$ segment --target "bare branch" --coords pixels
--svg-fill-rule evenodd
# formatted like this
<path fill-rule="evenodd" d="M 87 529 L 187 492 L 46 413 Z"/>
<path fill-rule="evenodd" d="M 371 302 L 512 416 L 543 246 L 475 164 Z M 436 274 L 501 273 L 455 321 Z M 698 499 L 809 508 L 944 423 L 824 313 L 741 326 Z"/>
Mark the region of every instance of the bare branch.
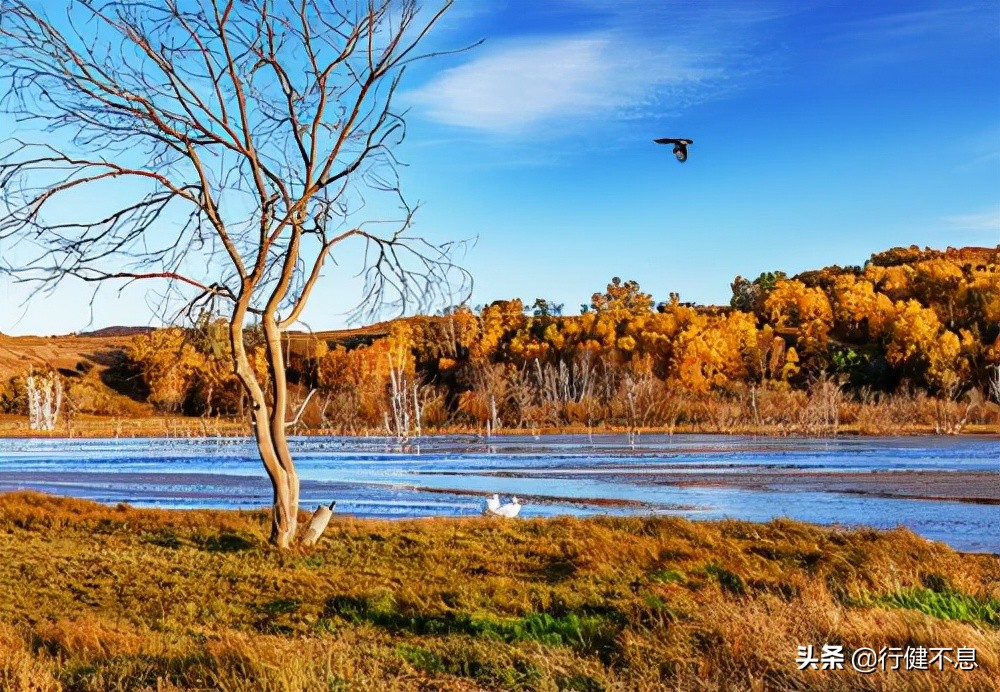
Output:
<path fill-rule="evenodd" d="M 285 536 L 299 491 L 285 436 L 288 398 L 280 333 L 300 319 L 334 252 L 347 243 L 364 243 L 366 263 L 359 270 L 366 286 L 357 315 L 374 316 L 387 306 L 404 311 L 444 301 L 457 303 L 454 291 L 467 291 L 472 282 L 455 263 L 461 245 L 436 245 L 409 232 L 414 209 L 401 194 L 394 149 L 403 141 L 406 123 L 392 102 L 406 65 L 421 57 L 416 49 L 452 2 L 444 0 L 436 11 L 422 11 L 413 0 L 67 0 L 0 0 L 0 117 L 16 126 L 0 134 L 0 240 L 17 242 L 18 254 L 3 258 L 2 270 L 49 292 L 68 279 L 94 285 L 157 282 L 164 302 L 180 302 L 182 315 L 217 310 L 228 317 L 233 370 L 253 404 L 253 426 L 263 462 L 275 489 L 275 507 Z M 261 382 L 243 333 L 249 320 L 258 320 L 265 337 L 267 381 Z M 66 14 L 54 20 L 46 12 L 57 5 Z M 374 208 L 381 218 L 364 218 Z"/>

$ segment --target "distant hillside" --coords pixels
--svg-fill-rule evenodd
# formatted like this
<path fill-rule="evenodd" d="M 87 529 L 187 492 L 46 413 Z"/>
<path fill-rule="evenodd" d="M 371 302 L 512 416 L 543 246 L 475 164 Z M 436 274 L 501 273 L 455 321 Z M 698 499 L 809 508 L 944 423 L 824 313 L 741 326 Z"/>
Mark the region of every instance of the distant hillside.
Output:
<path fill-rule="evenodd" d="M 113 326 L 91 331 L 78 333 L 77 336 L 86 337 L 129 337 L 138 334 L 148 333 L 154 330 L 154 327 L 142 326 Z"/>
<path fill-rule="evenodd" d="M 0 333 L 0 381 L 26 373 L 33 368 L 42 369 L 50 367 L 61 370 L 80 371 L 95 366 L 100 370 L 119 360 L 132 337 L 154 331 L 152 327 L 118 325 L 81 333 L 58 336 L 10 336 Z M 286 337 L 294 354 L 299 355 L 305 352 L 307 344 L 322 340 L 332 346 L 340 344 L 351 347 L 371 342 L 388 335 L 390 322 L 384 322 L 364 327 L 339 330 L 329 330 L 312 333 L 297 331 L 289 332 Z"/>
<path fill-rule="evenodd" d="M 16 337 L 6 336 L 0 337 L 0 381 L 26 373 L 32 369 L 53 368 L 72 371 L 96 366 L 105 367 L 119 358 L 128 342 L 129 336 L 111 334 L 94 336 L 74 335 L 54 337 L 20 336 Z"/>

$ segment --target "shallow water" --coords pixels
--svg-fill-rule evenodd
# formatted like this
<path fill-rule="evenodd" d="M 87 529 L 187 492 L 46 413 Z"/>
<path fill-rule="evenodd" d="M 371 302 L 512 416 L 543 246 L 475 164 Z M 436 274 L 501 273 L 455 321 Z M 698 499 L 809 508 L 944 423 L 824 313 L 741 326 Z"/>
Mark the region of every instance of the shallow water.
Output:
<path fill-rule="evenodd" d="M 719 483 L 719 487 L 669 485 L 659 475 L 698 474 L 708 471 L 736 481 L 759 473 L 834 474 L 880 471 L 986 472 L 1000 481 L 1000 438 L 923 437 L 822 439 L 766 438 L 696 435 L 639 437 L 634 446 L 623 436 L 568 436 L 479 438 L 462 436 L 426 437 L 403 446 L 384 438 L 296 438 L 291 442 L 302 480 L 302 504 L 306 507 L 336 499 L 338 512 L 367 517 L 471 516 L 481 513 L 484 492 L 523 497 L 522 516 L 609 514 L 661 514 L 708 519 L 727 517 L 759 521 L 781 516 L 823 524 L 868 525 L 882 528 L 903 525 L 928 538 L 946 542 L 960 550 L 1000 553 L 1000 510 L 999 506 L 930 499 L 903 499 L 789 489 L 751 489 Z M 27 488 L 110 503 L 177 508 L 254 508 L 270 504 L 270 490 L 252 444 L 247 439 L 195 439 L 50 440 L 34 439 L 0 439 L 0 491 Z"/>

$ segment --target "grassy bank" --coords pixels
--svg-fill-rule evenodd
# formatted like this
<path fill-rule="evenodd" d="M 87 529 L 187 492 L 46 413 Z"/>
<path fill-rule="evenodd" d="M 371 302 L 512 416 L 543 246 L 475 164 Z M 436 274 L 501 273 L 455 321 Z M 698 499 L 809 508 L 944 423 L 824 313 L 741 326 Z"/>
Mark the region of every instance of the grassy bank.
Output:
<path fill-rule="evenodd" d="M 677 519 L 499 520 L 461 519 L 384 522 L 337 517 L 317 550 L 279 554 L 265 546 L 266 516 L 262 513 L 143 511 L 25 493 L 0 495 L 0 690 L 223 689 L 227 690 L 556 689 L 580 690 L 741 689 L 994 689 L 1000 673 L 1000 565 L 996 556 L 960 554 L 901 530 L 884 532 L 825 529 L 788 521 L 695 523 Z M 807 644 L 858 647 L 976 647 L 979 669 L 879 672 L 797 670 L 796 647 Z"/>

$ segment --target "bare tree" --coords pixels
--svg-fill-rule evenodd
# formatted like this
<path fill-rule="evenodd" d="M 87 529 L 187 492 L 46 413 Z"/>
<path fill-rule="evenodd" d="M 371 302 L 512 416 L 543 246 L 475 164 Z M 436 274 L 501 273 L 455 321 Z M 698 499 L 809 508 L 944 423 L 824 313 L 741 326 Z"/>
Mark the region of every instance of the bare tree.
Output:
<path fill-rule="evenodd" d="M 58 373 L 50 370 L 47 374 L 36 375 L 32 370 L 25 382 L 25 388 L 28 402 L 29 426 L 33 430 L 53 431 L 62 406 L 63 392 L 62 382 Z"/>
<path fill-rule="evenodd" d="M 228 318 L 233 371 L 252 402 L 252 430 L 275 495 L 271 542 L 287 548 L 296 537 L 299 482 L 286 437 L 288 394 L 281 334 L 297 322 L 331 255 L 355 252 L 365 290 L 359 310 L 415 309 L 468 289 L 468 275 L 452 263 L 453 244 L 436 245 L 409 233 L 412 209 L 401 196 L 393 148 L 403 139 L 404 121 L 392 102 L 406 65 L 421 57 L 416 48 L 452 2 L 428 12 L 411 0 L 69 0 L 51 5 L 38 0 L 0 0 L 0 68 L 2 116 L 17 123 L 16 137 L 8 129 L 0 143 L 0 177 L 6 209 L 0 208 L 0 242 L 17 242 L 19 262 L 6 268 L 20 281 L 38 282 L 40 292 L 51 291 L 67 277 L 89 282 L 162 281 L 159 305 L 186 306 L 176 315 L 209 309 Z M 258 378 L 243 331 L 252 324 L 263 332 L 267 377 Z M 59 5 L 60 16 L 51 18 L 44 10 Z"/>

